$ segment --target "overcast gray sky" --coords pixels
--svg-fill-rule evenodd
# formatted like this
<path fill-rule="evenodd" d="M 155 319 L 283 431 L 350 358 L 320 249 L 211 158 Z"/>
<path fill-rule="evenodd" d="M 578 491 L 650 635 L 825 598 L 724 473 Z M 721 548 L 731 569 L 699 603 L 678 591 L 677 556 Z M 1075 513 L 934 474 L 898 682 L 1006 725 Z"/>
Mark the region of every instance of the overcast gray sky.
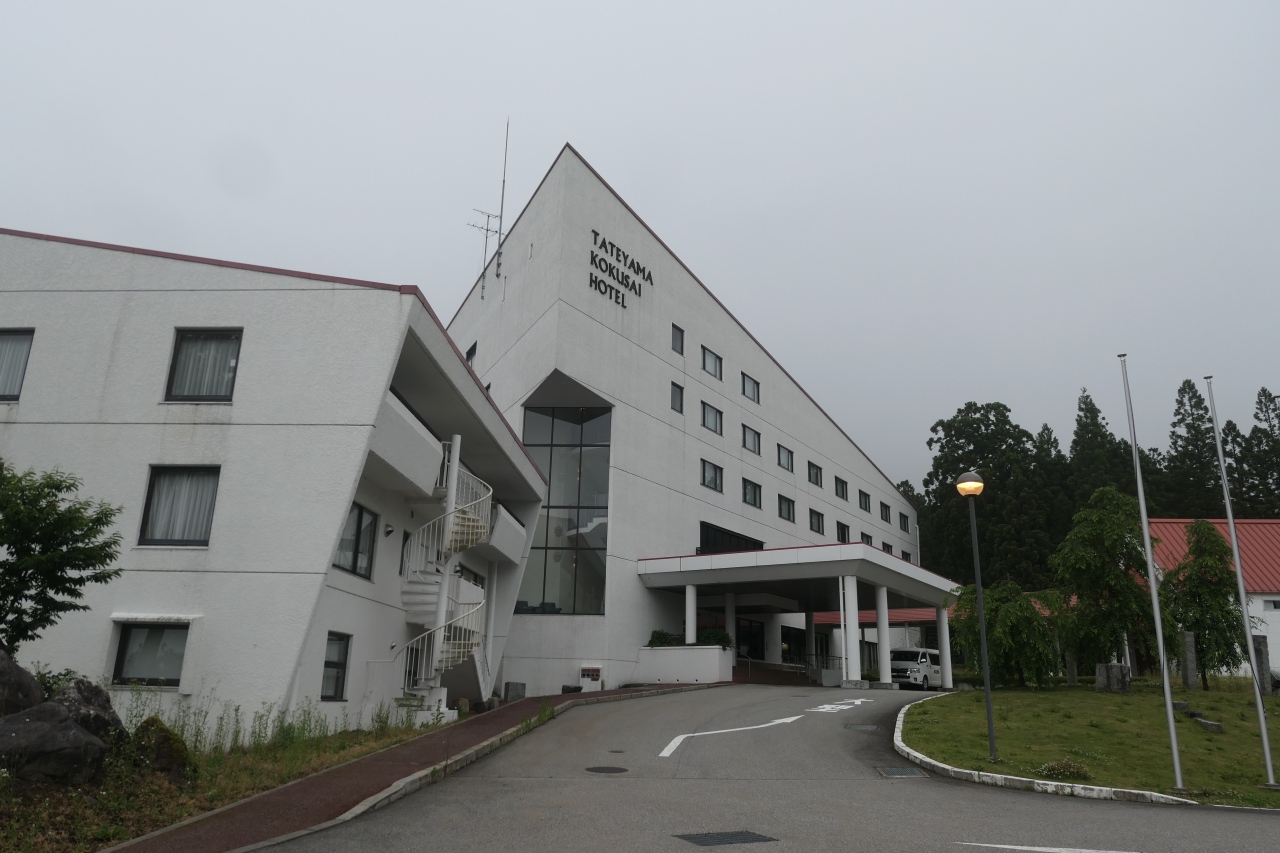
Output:
<path fill-rule="evenodd" d="M 1048 422 L 1068 445 L 1079 387 L 1087 385 L 1118 432 L 1125 429 L 1117 352 L 1129 352 L 1141 443 L 1164 446 L 1178 382 L 1213 372 L 1221 415 L 1249 422 L 1258 386 L 1280 390 L 1280 3 L 877 4 L 613 3 L 548 4 L 16 3 L 0 1 L 0 226 L 420 286 L 446 320 L 479 270 L 482 252 L 472 207 L 497 210 L 504 120 L 512 120 L 507 210 L 519 211 L 565 140 L 571 142 L 893 478 L 919 482 L 929 465 L 928 426 L 969 400 L 1006 402 L 1028 430 Z"/>

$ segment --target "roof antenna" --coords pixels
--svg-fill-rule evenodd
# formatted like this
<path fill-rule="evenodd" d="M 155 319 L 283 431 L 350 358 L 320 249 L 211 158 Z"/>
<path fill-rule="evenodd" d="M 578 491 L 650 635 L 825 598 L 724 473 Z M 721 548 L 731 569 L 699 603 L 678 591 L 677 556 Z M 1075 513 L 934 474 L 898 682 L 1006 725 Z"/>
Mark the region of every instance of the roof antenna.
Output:
<path fill-rule="evenodd" d="M 505 189 L 509 140 L 509 117 L 506 123 L 506 130 L 504 136 L 504 159 L 502 185 L 501 189 L 498 231 L 498 245 L 496 253 L 495 277 L 501 281 L 502 243 L 505 236 L 503 232 L 503 215 L 505 203 Z"/>
<path fill-rule="evenodd" d="M 493 214 L 479 209 L 472 209 L 486 218 L 483 226 L 477 223 L 468 223 L 469 227 L 475 228 L 483 232 L 485 237 L 482 260 L 480 299 L 484 301 L 487 279 L 488 257 L 488 245 L 490 236 L 495 235 L 498 241 L 498 246 L 496 254 L 495 277 L 501 280 L 501 243 L 505 235 L 502 230 L 503 214 L 505 202 L 505 190 L 509 136 L 509 120 L 508 118 L 504 146 L 504 159 L 502 185 L 500 201 L 500 210 L 498 214 Z M 493 218 L 498 219 L 498 229 L 493 229 L 490 223 Z"/>
<path fill-rule="evenodd" d="M 479 209 L 472 209 L 486 218 L 483 226 L 476 223 L 468 223 L 469 227 L 476 228 L 484 233 L 484 247 L 482 257 L 481 287 L 480 298 L 485 299 L 485 280 L 487 275 L 488 245 L 490 235 L 498 234 L 499 231 L 490 227 L 492 219 L 498 218 L 498 215 L 483 211 Z"/>

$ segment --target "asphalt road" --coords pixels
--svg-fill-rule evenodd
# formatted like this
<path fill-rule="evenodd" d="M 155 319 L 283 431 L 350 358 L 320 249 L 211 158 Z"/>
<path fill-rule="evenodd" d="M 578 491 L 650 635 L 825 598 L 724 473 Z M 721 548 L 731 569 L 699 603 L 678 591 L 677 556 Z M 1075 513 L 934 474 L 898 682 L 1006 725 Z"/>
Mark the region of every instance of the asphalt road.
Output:
<path fill-rule="evenodd" d="M 1280 850 L 1280 814 L 1225 808 L 1115 803 L 1000 789 L 941 778 L 890 779 L 877 768 L 913 768 L 891 748 L 896 711 L 921 695 L 911 691 L 861 691 L 736 684 L 708 690 L 576 708 L 446 780 L 346 824 L 277 847 L 282 853 L 364 851 L 391 853 L 430 851 L 692 851 L 700 848 L 676 835 L 749 830 L 774 841 L 731 848 L 749 851 L 975 851 L 1008 850 L 1200 853 Z M 624 768 L 626 772 L 592 773 L 590 767 Z M 671 744 L 680 734 L 707 733 Z M 850 726 L 876 726 L 868 732 Z"/>

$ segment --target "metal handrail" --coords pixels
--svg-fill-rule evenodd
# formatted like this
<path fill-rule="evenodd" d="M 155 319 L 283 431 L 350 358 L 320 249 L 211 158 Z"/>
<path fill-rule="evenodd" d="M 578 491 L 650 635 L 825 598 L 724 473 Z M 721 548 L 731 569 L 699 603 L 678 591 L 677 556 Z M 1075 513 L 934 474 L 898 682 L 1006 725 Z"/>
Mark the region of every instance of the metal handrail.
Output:
<path fill-rule="evenodd" d="M 436 567 L 443 567 L 452 556 L 476 545 L 489 535 L 492 513 L 492 488 L 483 480 L 459 468 L 456 473 L 454 508 L 425 524 L 413 533 L 403 546 L 404 582 L 422 581 L 437 574 Z M 452 442 L 442 443 L 444 455 L 436 486 L 447 488 L 447 470 L 455 461 L 452 457 Z"/>
<path fill-rule="evenodd" d="M 403 658 L 403 675 L 400 692 L 407 693 L 425 686 L 440 673 L 463 661 L 482 645 L 483 631 L 483 612 L 486 602 L 483 598 L 479 604 L 439 626 L 424 632 L 406 643 L 390 659 L 370 660 L 368 664 L 393 664 Z M 437 639 L 431 635 L 438 633 L 445 644 L 454 643 L 454 649 L 442 649 L 434 671 L 430 673 L 432 646 Z"/>

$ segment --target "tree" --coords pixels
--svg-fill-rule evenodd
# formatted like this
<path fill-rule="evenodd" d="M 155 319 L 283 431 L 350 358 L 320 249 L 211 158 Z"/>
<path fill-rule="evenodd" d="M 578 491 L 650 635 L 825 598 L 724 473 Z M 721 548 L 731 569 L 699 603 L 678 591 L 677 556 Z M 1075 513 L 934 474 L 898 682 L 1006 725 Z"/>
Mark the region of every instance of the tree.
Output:
<path fill-rule="evenodd" d="M 18 475 L 11 466 L 0 459 L 0 647 L 12 656 L 22 642 L 37 638 L 66 612 L 90 609 L 81 603 L 86 585 L 105 583 L 117 577 L 121 570 L 107 568 L 118 556 L 121 539 L 119 532 L 107 534 L 120 508 L 71 498 L 81 485 L 81 480 L 58 471 L 39 474 L 31 470 Z"/>
<path fill-rule="evenodd" d="M 1223 441 L 1233 502 L 1237 514 L 1249 518 L 1280 518 L 1280 399 L 1264 387 L 1257 393 L 1254 417 L 1255 424 L 1247 435 L 1232 421 L 1228 420 L 1223 426 Z"/>
<path fill-rule="evenodd" d="M 1207 404 L 1193 382 L 1188 379 L 1182 382 L 1178 390 L 1165 465 L 1163 499 L 1155 501 L 1163 511 L 1180 518 L 1215 518 L 1223 514 L 1213 429 Z"/>
<path fill-rule="evenodd" d="M 1076 511 L 1086 507 L 1089 500 L 1099 488 L 1110 486 L 1127 493 L 1136 494 L 1131 454 L 1128 443 L 1120 440 L 1112 433 L 1106 420 L 1086 389 L 1082 388 L 1078 399 L 1076 423 L 1070 448 L 1068 486 Z"/>
<path fill-rule="evenodd" d="M 1182 562 L 1165 576 L 1160 586 L 1160 595 L 1170 615 L 1183 629 L 1194 634 L 1203 688 L 1208 689 L 1207 671 L 1233 671 L 1242 664 L 1248 652 L 1243 646 L 1242 618 L 1238 600 L 1230 545 L 1212 524 L 1202 519 L 1187 525 L 1188 551 Z"/>
<path fill-rule="evenodd" d="M 988 653 L 993 682 L 1021 686 L 1029 684 L 1046 685 L 1058 669 L 1058 645 L 1051 617 L 1056 608 L 1056 594 L 1052 592 L 1038 593 L 1024 593 L 1014 582 L 1006 581 L 984 590 L 984 609 L 987 623 Z M 971 585 L 963 588 L 955 607 L 955 634 L 957 645 L 966 650 L 970 659 L 978 661 L 980 651 L 975 587 Z"/>
<path fill-rule="evenodd" d="M 1107 660 L 1122 648 L 1126 635 L 1141 648 L 1151 649 L 1154 645 L 1153 617 L 1143 576 L 1146 564 L 1137 501 L 1109 486 L 1096 491 L 1086 508 L 1075 515 L 1072 528 L 1051 559 L 1062 593 L 1070 603 L 1073 627 L 1073 642 L 1084 659 Z"/>

